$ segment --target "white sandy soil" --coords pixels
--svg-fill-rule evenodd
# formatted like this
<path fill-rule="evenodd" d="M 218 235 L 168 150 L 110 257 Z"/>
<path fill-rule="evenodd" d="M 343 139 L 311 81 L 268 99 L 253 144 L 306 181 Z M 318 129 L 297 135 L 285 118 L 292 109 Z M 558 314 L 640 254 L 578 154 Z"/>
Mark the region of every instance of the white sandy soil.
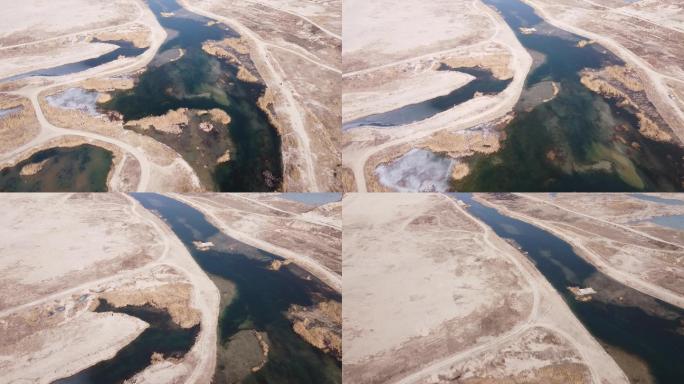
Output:
<path fill-rule="evenodd" d="M 219 294 L 216 288 L 165 223 L 128 196 L 117 194 L 10 194 L 0 197 L 3 212 L 2 225 L 7 231 L 0 241 L 0 282 L 3 294 L 0 298 L 0 333 L 5 341 L 15 334 L 24 335 L 18 340 L 1 348 L 0 368 L 5 378 L 26 378 L 33 382 L 48 382 L 71 375 L 99 361 L 110 358 L 146 328 L 146 323 L 126 315 L 98 314 L 88 311 L 89 303 L 101 292 L 114 290 L 124 285 L 143 288 L 158 285 L 167 281 L 188 282 L 193 286 L 190 304 L 200 312 L 202 327 L 194 346 L 184 358 L 173 364 L 184 366 L 173 379 L 191 383 L 205 383 L 210 380 L 215 362 Z M 160 382 L 155 374 L 146 374 L 147 382 Z M 47 314 L 49 310 L 55 314 L 62 321 L 54 322 Z"/>

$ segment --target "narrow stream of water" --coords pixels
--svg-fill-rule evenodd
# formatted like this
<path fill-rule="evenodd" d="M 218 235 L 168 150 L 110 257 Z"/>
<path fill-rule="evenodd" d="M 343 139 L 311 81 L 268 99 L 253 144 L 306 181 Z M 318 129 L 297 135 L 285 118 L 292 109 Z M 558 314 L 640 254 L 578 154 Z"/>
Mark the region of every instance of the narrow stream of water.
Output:
<path fill-rule="evenodd" d="M 496 234 L 517 244 L 558 292 L 576 316 L 613 357 L 635 384 L 652 382 L 666 384 L 678 383 L 684 375 L 684 365 L 681 360 L 684 355 L 684 310 L 630 288 L 605 275 L 574 252 L 570 245 L 553 235 L 533 225 L 504 215 L 478 202 L 469 194 L 455 194 L 457 198 L 466 202 L 470 213 L 491 227 Z M 569 286 L 592 287 L 598 292 L 589 302 L 578 302 L 568 290 Z M 648 366 L 648 372 L 633 363 L 634 359 L 625 359 L 625 352 Z"/>
<path fill-rule="evenodd" d="M 493 94 L 501 92 L 510 84 L 511 80 L 500 80 L 494 77 L 491 71 L 483 68 L 469 68 L 465 67 L 453 68 L 443 64 L 438 70 L 458 71 L 472 75 L 476 78 L 464 86 L 456 89 L 446 95 L 440 96 L 424 101 L 404 106 L 393 110 L 364 117 L 343 124 L 344 130 L 362 126 L 391 127 L 408 124 L 426 119 L 473 98 L 476 93 Z"/>
<path fill-rule="evenodd" d="M 506 138 L 502 143 L 502 149 L 491 155 L 477 155 L 471 158 L 471 172 L 467 177 L 453 183 L 452 188 L 457 191 L 622 191 L 656 190 L 661 191 L 682 190 L 684 177 L 684 149 L 674 144 L 653 141 L 639 134 L 639 122 L 633 113 L 594 93 L 580 83 L 580 72 L 586 68 L 598 69 L 608 65 L 624 65 L 621 60 L 598 44 L 590 44 L 583 47 L 577 46 L 582 38 L 553 27 L 536 15 L 533 9 L 519 0 L 483 0 L 486 4 L 498 10 L 524 47 L 535 57 L 543 57 L 543 62 L 534 68 L 526 80 L 526 90 L 540 83 L 552 81 L 559 85 L 559 93 L 554 99 L 528 110 L 524 100 L 519 101 L 514 120 L 505 128 Z M 536 28 L 534 33 L 526 33 L 519 28 Z"/>
<path fill-rule="evenodd" d="M 117 40 L 113 41 L 98 41 L 105 43 L 113 44 L 119 47 L 110 52 L 94 58 L 82 60 L 78 62 L 61 65 L 54 67 L 36 70 L 1 79 L 0 82 L 6 82 L 13 81 L 33 76 L 61 76 L 81 72 L 110 62 L 122 57 L 133 57 L 141 54 L 148 48 L 137 48 L 131 42 L 122 40 Z"/>
<path fill-rule="evenodd" d="M 242 330 L 254 330 L 266 332 L 270 347 L 267 364 L 258 371 L 249 374 L 242 382 L 247 383 L 341 383 L 341 364 L 334 358 L 309 345 L 293 331 L 291 322 L 284 315 L 292 304 L 309 306 L 320 300 L 330 300 L 341 301 L 341 296 L 329 288 L 319 280 L 291 264 L 276 271 L 268 269 L 270 262 L 279 257 L 247 245 L 225 235 L 207 221 L 201 213 L 189 206 L 167 197 L 154 194 L 134 194 L 135 198 L 146 208 L 154 212 L 165 220 L 185 245 L 198 263 L 222 291 L 225 286 L 235 286 L 235 291 L 228 300 L 223 300 L 219 322 L 219 357 L 214 383 L 227 383 L 225 368 L 232 356 L 226 356 L 226 347 L 231 337 Z M 216 245 L 209 250 L 201 251 L 195 248 L 193 241 L 212 242 Z"/>

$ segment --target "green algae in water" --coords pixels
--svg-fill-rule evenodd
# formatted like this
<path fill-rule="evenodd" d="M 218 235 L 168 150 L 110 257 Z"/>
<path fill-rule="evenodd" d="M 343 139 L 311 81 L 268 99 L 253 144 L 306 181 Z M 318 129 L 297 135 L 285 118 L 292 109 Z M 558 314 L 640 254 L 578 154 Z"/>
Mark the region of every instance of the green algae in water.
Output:
<path fill-rule="evenodd" d="M 491 155 L 477 155 L 470 158 L 471 173 L 463 179 L 451 182 L 453 190 L 466 191 L 671 191 L 684 189 L 684 149 L 675 144 L 654 141 L 642 136 L 638 130 L 639 124 L 633 111 L 622 108 L 612 101 L 593 93 L 581 84 L 579 72 L 585 68 L 600 68 L 606 65 L 623 64 L 619 59 L 596 44 L 582 48 L 576 46 L 580 38 L 544 23 L 530 7 L 518 1 L 485 0 L 500 11 L 527 50 L 544 53 L 546 61 L 531 73 L 525 83 L 528 89 L 541 81 L 557 81 L 562 85 L 556 98 L 529 111 L 516 107 L 516 116 L 505 129 L 506 136 L 499 151 Z M 526 35 L 519 32 L 519 27 L 533 27 L 545 32 Z"/>
<path fill-rule="evenodd" d="M 113 163 L 113 156 L 111 152 L 103 148 L 87 144 L 74 147 L 60 147 L 52 148 L 38 152 L 27 159 L 11 167 L 6 168 L 0 171 L 0 191 L 5 192 L 102 192 L 107 191 L 107 178 Z M 20 173 L 23 167 L 29 164 L 42 162 L 45 161 L 40 171 L 33 175 L 21 175 Z"/>
<path fill-rule="evenodd" d="M 231 141 L 229 129 L 213 120 L 210 114 L 199 115 L 192 110 L 188 111 L 189 123 L 179 134 L 163 132 L 154 129 L 128 125 L 123 128 L 153 137 L 155 140 L 165 143 L 181 154 L 184 159 L 195 166 L 195 171 L 203 185 L 213 185 L 217 167 L 219 170 L 226 164 L 216 164 L 216 160 L 228 151 L 232 155 L 235 151 L 235 147 Z M 213 128 L 208 132 L 200 128 L 200 124 L 210 124 Z"/>
<path fill-rule="evenodd" d="M 180 59 L 157 66 L 149 66 L 139 78 L 133 89 L 114 92 L 112 100 L 101 105 L 102 109 L 120 111 L 126 121 L 139 119 L 148 116 L 160 116 L 171 110 L 182 108 L 207 110 L 217 108 L 224 110 L 231 118 L 231 123 L 227 125 L 213 124 L 221 132 L 210 139 L 200 132 L 192 134 L 193 139 L 147 129 L 138 132 L 148 135 L 178 151 L 193 168 L 208 188 L 218 191 L 273 191 L 279 188 L 282 179 L 281 140 L 276 130 L 270 123 L 267 116 L 256 104 L 266 89 L 261 83 L 248 83 L 237 79 L 237 68 L 202 51 L 202 42 L 240 36 L 220 24 L 208 25 L 209 19 L 193 14 L 182 8 L 173 0 L 148 1 L 159 22 L 167 31 L 170 36 L 160 49 L 160 54 L 171 49 L 183 48 L 184 54 Z M 228 150 L 232 159 L 228 162 L 216 164 L 215 159 Z M 175 12 L 172 17 L 161 17 L 161 12 Z M 208 156 L 215 157 L 213 162 L 206 160 Z"/>

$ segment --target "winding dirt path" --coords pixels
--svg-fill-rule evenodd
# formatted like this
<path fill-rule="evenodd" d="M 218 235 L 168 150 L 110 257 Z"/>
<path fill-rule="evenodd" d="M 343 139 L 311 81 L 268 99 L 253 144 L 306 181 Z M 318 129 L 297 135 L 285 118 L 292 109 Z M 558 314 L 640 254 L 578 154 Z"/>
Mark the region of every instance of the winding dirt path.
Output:
<path fill-rule="evenodd" d="M 134 2 L 141 13 L 134 22 L 143 24 L 150 28 L 150 47 L 140 55 L 134 58 L 113 61 L 85 71 L 63 76 L 49 78 L 52 82 L 46 86 L 39 81 L 45 77 L 37 77 L 33 80 L 35 85 L 29 85 L 19 90 L 7 93 L 22 96 L 28 98 L 32 104 L 41 129 L 38 135 L 28 142 L 0 156 L 0 162 L 16 162 L 24 153 L 53 139 L 63 136 L 76 136 L 108 143 L 120 148 L 124 152 L 137 159 L 140 165 L 141 171 L 140 179 L 136 191 L 147 191 L 151 175 L 150 161 L 143 149 L 136 147 L 117 139 L 94 133 L 68 128 L 58 127 L 50 123 L 45 116 L 38 100 L 39 95 L 43 92 L 58 87 L 79 82 L 94 77 L 101 77 L 128 73 L 146 66 L 154 57 L 166 37 L 166 33 L 149 9 L 148 9 L 138 0 Z M 78 32 L 78 34 L 88 34 L 99 30 L 99 29 Z M 110 185 L 118 185 L 118 180 L 112 178 Z M 121 170 L 115 170 L 113 175 L 120 175 Z M 115 167 L 122 167 L 124 162 L 120 161 Z M 107 27 L 116 28 L 122 25 Z M 131 22 L 121 24 L 126 25 Z"/>
<path fill-rule="evenodd" d="M 329 30 L 317 23 L 305 16 L 299 13 L 282 8 L 260 2 L 255 1 L 251 0 L 244 0 L 247 2 L 268 8 L 270 8 L 282 12 L 292 15 L 304 20 L 310 24 L 315 26 L 328 35 L 337 39 L 341 40 L 341 36 Z"/>
<path fill-rule="evenodd" d="M 150 224 L 158 234 L 158 238 L 163 246 L 161 254 L 156 260 L 138 268 L 129 270 L 102 278 L 89 281 L 43 297 L 42 298 L 0 311 L 0 318 L 30 307 L 54 300 L 67 295 L 83 291 L 97 285 L 122 278 L 122 277 L 135 275 L 154 268 L 160 265 L 164 265 L 169 253 L 170 247 L 170 241 L 167 234 L 161 229 L 157 222 L 144 217 L 140 210 L 145 209 L 135 201 L 131 201 L 131 203 L 126 209 L 132 215 Z M 70 193 L 64 195 L 63 199 L 67 199 L 74 194 Z M 125 195 L 131 200 L 132 197 Z"/>
<path fill-rule="evenodd" d="M 38 137 L 7 154 L 2 158 L 6 161 L 27 150 L 45 143 L 48 141 L 61 136 L 76 136 L 108 143 L 118 147 L 138 160 L 141 170 L 140 179 L 137 190 L 142 191 L 146 191 L 150 178 L 150 162 L 144 151 L 125 142 L 106 136 L 94 133 L 68 128 L 64 128 L 58 127 L 49 122 L 45 116 L 38 100 L 38 95 L 45 89 L 41 87 L 36 88 L 27 88 L 11 93 L 29 98 L 34 108 L 39 123 L 41 127 L 41 131 Z M 116 166 L 118 168 L 113 172 L 115 176 L 119 175 L 124 162 L 122 158 Z M 114 176 L 110 184 L 117 185 L 117 181 Z"/>
<path fill-rule="evenodd" d="M 233 196 L 250 202 L 267 208 L 279 212 L 284 213 L 294 219 L 306 222 L 313 224 L 324 226 L 338 230 L 342 230 L 341 226 L 328 223 L 310 218 L 298 213 L 290 212 L 273 206 L 255 199 L 253 199 L 241 194 L 234 194 Z"/>
<path fill-rule="evenodd" d="M 576 318 L 559 295 L 531 263 L 526 263 L 509 250 L 503 249 L 494 244 L 491 239 L 498 237 L 491 228 L 476 218 L 456 203 L 452 197 L 442 195 L 449 199 L 456 209 L 467 216 L 481 228 L 483 240 L 489 248 L 506 257 L 515 267 L 528 283 L 534 296 L 532 308 L 527 318 L 509 331 L 489 341 L 481 343 L 432 363 L 393 383 L 396 384 L 411 384 L 438 374 L 442 373 L 455 364 L 475 358 L 483 352 L 500 349 L 533 328 L 544 329 L 562 338 L 570 344 L 580 356 L 583 363 L 589 371 L 592 383 L 599 384 L 607 382 L 616 383 L 629 383 L 626 376 L 599 344 Z M 558 318 L 558 311 L 563 316 L 570 316 L 567 324 L 558 325 L 550 321 Z M 542 308 L 542 298 L 545 302 Z"/>
<path fill-rule="evenodd" d="M 451 203 L 454 208 L 464 215 L 472 220 L 481 230 L 481 235 L 482 239 L 488 248 L 503 256 L 512 264 L 527 283 L 533 295 L 532 307 L 526 319 L 519 323 L 513 328 L 501 335 L 497 336 L 492 340 L 487 342 L 481 343 L 432 363 L 395 382 L 394 384 L 411 384 L 434 374 L 438 374 L 448 369 L 448 367 L 461 361 L 473 358 L 480 353 L 492 349 L 501 347 L 530 329 L 537 326 L 536 323 L 539 317 L 539 311 L 541 298 L 540 291 L 535 279 L 516 257 L 510 254 L 508 250 L 502 250 L 491 242 L 490 236 L 496 236 L 490 228 L 475 218 L 455 202 L 453 198 L 445 195 L 441 195 Z"/>

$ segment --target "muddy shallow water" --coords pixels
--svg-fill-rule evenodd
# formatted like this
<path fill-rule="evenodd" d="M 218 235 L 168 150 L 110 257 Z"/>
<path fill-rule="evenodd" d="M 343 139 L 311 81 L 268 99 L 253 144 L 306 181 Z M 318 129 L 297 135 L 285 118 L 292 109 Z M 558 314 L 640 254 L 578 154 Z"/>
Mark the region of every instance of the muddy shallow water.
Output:
<path fill-rule="evenodd" d="M 23 106 L 18 106 L 16 107 L 8 108 L 4 109 L 0 109 L 0 119 L 10 116 L 19 112 L 23 110 Z"/>
<path fill-rule="evenodd" d="M 415 191 L 428 192 L 444 192 L 449 188 L 448 181 L 455 161 L 446 156 L 434 153 L 428 150 L 422 149 L 413 149 L 404 155 L 388 164 L 384 164 L 380 165 L 376 168 L 375 173 L 380 183 L 385 186 L 399 192 L 411 192 Z"/>
<path fill-rule="evenodd" d="M 98 92 L 90 91 L 80 88 L 68 88 L 63 91 L 50 95 L 45 98 L 48 104 L 54 107 L 59 108 L 75 110 L 80 110 L 92 116 L 98 116 L 97 105 Z"/>

